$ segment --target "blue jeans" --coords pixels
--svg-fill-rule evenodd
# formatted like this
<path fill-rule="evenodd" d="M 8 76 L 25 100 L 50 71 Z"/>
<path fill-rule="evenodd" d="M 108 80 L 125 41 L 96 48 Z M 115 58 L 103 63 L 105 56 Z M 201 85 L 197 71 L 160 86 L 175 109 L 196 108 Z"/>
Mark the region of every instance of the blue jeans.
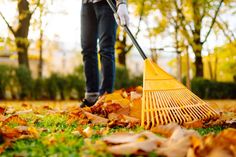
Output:
<path fill-rule="evenodd" d="M 89 94 L 93 93 L 97 93 L 101 95 L 105 93 L 111 93 L 113 90 L 115 75 L 115 58 L 114 49 L 116 38 L 116 31 L 117 27 L 113 13 L 106 1 L 102 1 L 95 3 L 90 3 L 82 4 L 81 19 L 81 37 L 82 51 L 86 81 L 86 93 Z M 97 42 L 99 39 L 99 49 L 101 68 L 102 79 L 101 80 L 101 86 L 99 89 L 99 74 L 98 63 Z"/>

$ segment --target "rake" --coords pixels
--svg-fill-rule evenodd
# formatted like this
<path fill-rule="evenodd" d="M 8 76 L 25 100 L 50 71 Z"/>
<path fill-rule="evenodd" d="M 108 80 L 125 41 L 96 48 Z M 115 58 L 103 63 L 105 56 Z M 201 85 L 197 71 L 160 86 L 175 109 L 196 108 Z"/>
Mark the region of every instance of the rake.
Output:
<path fill-rule="evenodd" d="M 127 25 L 125 25 L 124 28 L 127 33 L 135 46 L 144 60 L 143 88 L 142 107 L 141 125 L 147 129 L 154 127 L 158 125 L 162 125 L 167 124 L 171 122 L 175 122 L 181 124 L 188 122 L 204 119 L 204 120 L 217 117 L 219 116 L 217 112 L 212 109 L 209 105 L 194 94 L 187 88 L 173 77 L 163 70 L 156 64 L 149 59 L 145 54 L 134 37 Z M 112 1 L 113 0 L 106 0 L 115 14 L 116 14 L 116 8 Z"/>

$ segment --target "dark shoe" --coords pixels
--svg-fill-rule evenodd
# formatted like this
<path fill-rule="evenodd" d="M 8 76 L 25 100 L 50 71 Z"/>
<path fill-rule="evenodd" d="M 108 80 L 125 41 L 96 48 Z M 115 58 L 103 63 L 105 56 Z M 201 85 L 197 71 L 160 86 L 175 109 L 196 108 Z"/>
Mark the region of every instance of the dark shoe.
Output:
<path fill-rule="evenodd" d="M 81 104 L 80 105 L 81 108 L 88 107 L 89 107 L 93 106 L 96 102 L 97 101 L 93 102 L 89 102 L 87 99 L 83 99 Z"/>

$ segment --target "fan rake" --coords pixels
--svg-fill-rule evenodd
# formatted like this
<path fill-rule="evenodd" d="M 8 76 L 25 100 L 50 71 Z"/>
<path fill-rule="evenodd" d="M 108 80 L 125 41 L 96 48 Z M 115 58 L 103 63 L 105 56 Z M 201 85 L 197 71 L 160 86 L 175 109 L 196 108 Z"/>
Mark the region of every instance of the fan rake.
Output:
<path fill-rule="evenodd" d="M 206 119 L 213 118 L 218 116 L 217 112 L 212 109 L 207 103 L 202 100 L 174 78 L 163 70 L 149 59 L 145 60 L 143 87 L 142 113 L 141 125 L 147 128 L 153 127 L 159 125 L 167 124 L 171 122 L 175 122 L 180 124 L 201 119 Z"/>
<path fill-rule="evenodd" d="M 135 46 L 144 60 L 144 70 L 143 87 L 142 108 L 142 112 L 141 125 L 147 129 L 154 127 L 158 125 L 162 125 L 167 124 L 171 122 L 175 122 L 180 124 L 201 119 L 207 119 L 217 117 L 218 115 L 210 106 L 194 94 L 183 85 L 179 82 L 173 77 L 160 68 L 157 64 L 153 63 L 150 59 L 148 59 L 136 40 L 127 25 L 124 26 L 124 28 L 127 33 Z M 112 0 L 106 0 L 115 14 L 117 14 L 115 5 L 113 4 Z"/>

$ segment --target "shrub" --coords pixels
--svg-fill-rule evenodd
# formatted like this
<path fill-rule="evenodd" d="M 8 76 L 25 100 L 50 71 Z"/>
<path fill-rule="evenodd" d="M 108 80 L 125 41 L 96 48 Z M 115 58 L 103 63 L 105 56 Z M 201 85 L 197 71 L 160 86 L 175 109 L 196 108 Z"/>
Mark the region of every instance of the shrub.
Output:
<path fill-rule="evenodd" d="M 129 73 L 128 69 L 124 67 L 117 67 L 116 70 L 115 86 L 115 89 L 128 88 L 129 86 L 129 79 L 130 81 Z"/>
<path fill-rule="evenodd" d="M 5 65 L 0 65 L 0 99 L 4 99 L 6 98 L 6 94 L 7 86 L 11 85 L 10 84 L 11 78 L 12 69 L 14 69 L 9 66 Z"/>
<path fill-rule="evenodd" d="M 54 100 L 58 99 L 60 93 L 59 88 L 57 82 L 59 81 L 57 81 L 59 77 L 58 74 L 52 74 L 50 77 L 45 80 L 46 88 L 47 94 L 48 92 L 49 99 Z"/>
<path fill-rule="evenodd" d="M 142 85 L 143 80 L 143 76 L 142 75 L 138 76 L 133 76 L 133 77 L 129 75 L 130 73 L 128 69 L 124 67 L 117 67 L 116 70 L 116 74 L 115 89 L 127 88 L 134 87 L 141 85 Z"/>
<path fill-rule="evenodd" d="M 39 78 L 37 80 L 36 78 L 33 82 L 33 90 L 32 95 L 33 93 L 33 99 L 40 100 L 44 99 L 48 99 L 48 94 L 46 88 L 46 83 L 45 79 Z"/>
<path fill-rule="evenodd" d="M 84 97 L 85 89 L 85 81 L 83 77 L 79 77 L 78 75 L 68 75 L 67 80 L 68 78 L 70 93 L 70 98 L 75 99 L 82 99 Z"/>
<path fill-rule="evenodd" d="M 15 73 L 16 71 L 16 78 L 19 85 L 20 91 L 19 89 L 19 93 L 20 99 L 27 99 L 25 98 L 30 99 L 32 97 L 33 85 L 33 79 L 32 79 L 30 70 L 24 66 L 20 66 L 16 69 Z"/>
<path fill-rule="evenodd" d="M 236 97 L 236 83 L 234 82 L 221 82 L 211 81 L 206 79 L 200 78 L 194 78 L 191 83 L 191 88 L 194 93 L 200 97 L 206 99 L 235 99 Z"/>

